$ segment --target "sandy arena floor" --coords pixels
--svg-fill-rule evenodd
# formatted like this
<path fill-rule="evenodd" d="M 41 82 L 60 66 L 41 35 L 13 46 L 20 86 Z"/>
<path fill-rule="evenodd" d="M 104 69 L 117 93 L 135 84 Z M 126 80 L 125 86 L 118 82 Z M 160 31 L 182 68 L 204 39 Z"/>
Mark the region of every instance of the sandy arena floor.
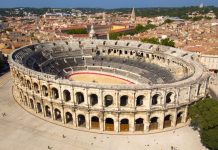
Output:
<path fill-rule="evenodd" d="M 113 75 L 106 74 L 102 73 L 90 72 L 78 72 L 73 74 L 68 78 L 71 80 L 87 82 L 101 83 L 106 84 L 135 84 L 129 80 Z"/>

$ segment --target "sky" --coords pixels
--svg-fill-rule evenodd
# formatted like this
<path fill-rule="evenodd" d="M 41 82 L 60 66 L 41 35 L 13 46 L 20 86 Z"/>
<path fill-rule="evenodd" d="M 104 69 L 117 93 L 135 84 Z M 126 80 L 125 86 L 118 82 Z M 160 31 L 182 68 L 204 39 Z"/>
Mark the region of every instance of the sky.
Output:
<path fill-rule="evenodd" d="M 45 7 L 66 8 L 76 8 L 80 7 L 97 8 L 95 7 L 102 8 L 125 8 L 130 7 L 128 8 L 137 7 L 173 7 L 192 6 L 196 6 L 201 4 L 202 2 L 204 5 L 217 6 L 218 8 L 218 0 L 0 0 L 0 6 L 1 8 L 22 7 Z"/>

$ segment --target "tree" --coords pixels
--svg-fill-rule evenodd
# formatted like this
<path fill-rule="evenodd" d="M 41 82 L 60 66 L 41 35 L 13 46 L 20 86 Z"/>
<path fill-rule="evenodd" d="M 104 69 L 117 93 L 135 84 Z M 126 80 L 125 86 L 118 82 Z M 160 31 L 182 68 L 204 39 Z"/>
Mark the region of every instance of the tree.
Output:
<path fill-rule="evenodd" d="M 175 47 L 175 42 L 172 40 L 168 38 L 164 39 L 162 39 L 160 43 L 162 45 L 173 47 Z"/>
<path fill-rule="evenodd" d="M 87 30 L 84 28 L 78 28 L 80 29 L 75 29 L 65 30 L 61 31 L 67 34 L 88 34 Z"/>
<path fill-rule="evenodd" d="M 141 40 L 141 42 L 154 44 L 158 44 L 172 47 L 175 47 L 175 42 L 172 40 L 168 38 L 160 40 L 160 42 L 158 38 L 153 37 L 151 38 L 145 38 Z"/>
<path fill-rule="evenodd" d="M 209 148 L 213 150 L 218 150 L 218 108 L 218 101 L 213 99 L 204 99 L 206 100 L 202 100 L 196 104 L 192 105 L 189 109 L 189 117 L 191 117 L 191 126 L 195 128 L 200 130 L 201 140 L 204 145 Z"/>
<path fill-rule="evenodd" d="M 159 39 L 157 38 L 151 37 L 153 38 L 145 38 L 141 40 L 142 42 L 147 43 L 156 44 L 160 44 Z"/>

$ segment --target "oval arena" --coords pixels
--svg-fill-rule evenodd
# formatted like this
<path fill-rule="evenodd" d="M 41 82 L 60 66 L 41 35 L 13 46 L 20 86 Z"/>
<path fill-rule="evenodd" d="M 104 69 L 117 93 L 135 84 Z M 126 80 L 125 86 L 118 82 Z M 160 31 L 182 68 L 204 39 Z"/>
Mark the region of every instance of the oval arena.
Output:
<path fill-rule="evenodd" d="M 189 52 L 174 48 L 131 41 L 124 41 L 80 39 L 72 39 L 65 41 L 60 41 L 31 45 L 18 49 L 11 54 L 10 59 L 10 66 L 14 81 L 13 93 L 17 102 L 28 111 L 51 122 L 75 129 L 83 130 L 101 133 L 109 133 L 142 134 L 165 131 L 177 128 L 186 125 L 188 120 L 187 116 L 188 106 L 206 96 L 209 78 L 209 74 L 205 68 L 199 63 L 197 55 Z"/>

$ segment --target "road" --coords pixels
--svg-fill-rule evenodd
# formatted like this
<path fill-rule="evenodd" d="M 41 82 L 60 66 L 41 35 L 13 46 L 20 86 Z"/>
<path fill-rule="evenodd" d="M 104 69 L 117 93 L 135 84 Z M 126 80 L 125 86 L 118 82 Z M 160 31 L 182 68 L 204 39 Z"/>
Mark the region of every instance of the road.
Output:
<path fill-rule="evenodd" d="M 194 131 L 189 127 L 185 127 L 172 131 L 161 133 L 145 135 L 113 135 L 99 134 L 80 131 L 75 130 L 62 127 L 45 121 L 27 112 L 17 104 L 13 98 L 12 93 L 12 82 L 10 74 L 6 74 L 0 78 L 0 150 L 48 150 L 46 149 L 58 150 L 117 150 L 170 150 L 172 146 L 177 147 L 177 150 L 205 150 L 205 149 L 200 142 L 198 132 Z M 5 112 L 6 116 L 3 115 Z"/>

